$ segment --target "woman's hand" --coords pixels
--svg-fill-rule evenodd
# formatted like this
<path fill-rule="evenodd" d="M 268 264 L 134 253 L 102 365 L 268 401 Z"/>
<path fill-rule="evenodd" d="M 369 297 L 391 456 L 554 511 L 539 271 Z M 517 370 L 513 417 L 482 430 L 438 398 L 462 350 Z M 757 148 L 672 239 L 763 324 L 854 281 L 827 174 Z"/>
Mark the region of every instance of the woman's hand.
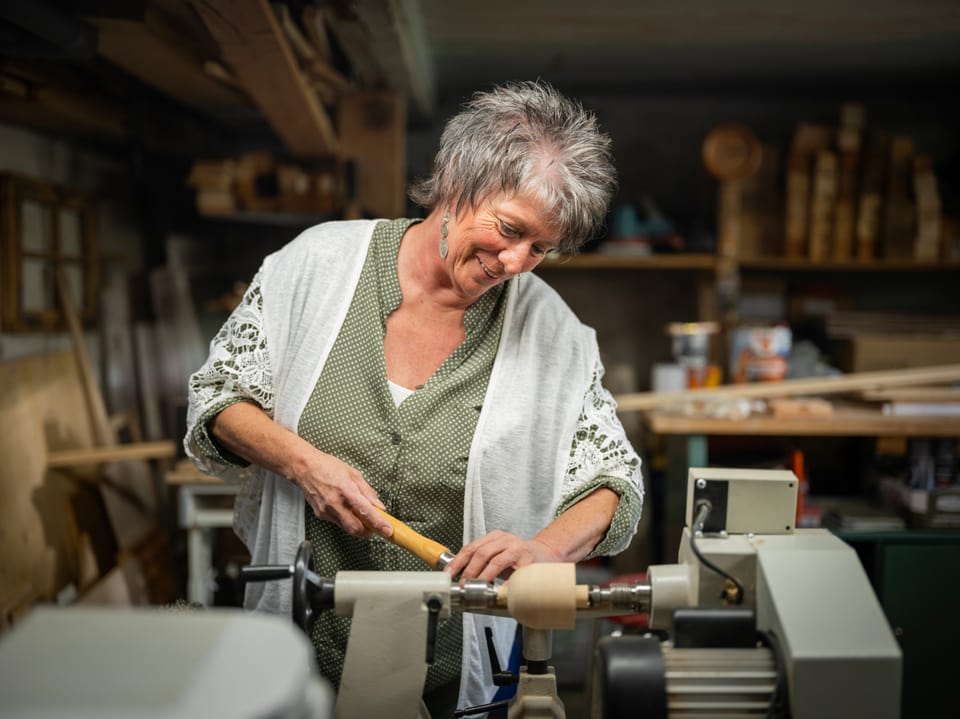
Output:
<path fill-rule="evenodd" d="M 444 570 L 463 579 L 477 578 L 490 583 L 498 578 L 507 579 L 514 570 L 535 562 L 555 562 L 562 561 L 561 555 L 540 539 L 523 540 L 519 536 L 496 530 L 464 546 Z"/>
<path fill-rule="evenodd" d="M 300 488 L 317 517 L 335 524 L 353 536 L 368 536 L 372 531 L 388 538 L 393 534 L 392 526 L 375 508 L 385 508 L 373 488 L 365 480 L 361 472 L 335 457 L 319 450 L 298 435 L 274 422 L 260 407 L 248 402 L 238 402 L 224 409 L 209 422 L 208 427 L 212 439 L 238 456 L 286 478 Z"/>
<path fill-rule="evenodd" d="M 322 520 L 332 522 L 349 534 L 357 537 L 370 536 L 371 530 L 388 538 L 392 533 L 392 527 L 375 508 L 386 509 L 373 489 L 365 480 L 361 472 L 337 458 L 318 450 L 305 469 L 297 472 L 291 479 L 298 486 L 317 517 Z"/>
<path fill-rule="evenodd" d="M 589 554 L 603 537 L 618 506 L 619 496 L 610 489 L 601 487 L 574 504 L 530 540 L 523 540 L 516 536 L 499 530 L 491 532 L 463 547 L 444 570 L 464 579 L 478 578 L 491 583 L 495 578 L 507 579 L 514 570 L 535 562 L 578 562 Z"/>

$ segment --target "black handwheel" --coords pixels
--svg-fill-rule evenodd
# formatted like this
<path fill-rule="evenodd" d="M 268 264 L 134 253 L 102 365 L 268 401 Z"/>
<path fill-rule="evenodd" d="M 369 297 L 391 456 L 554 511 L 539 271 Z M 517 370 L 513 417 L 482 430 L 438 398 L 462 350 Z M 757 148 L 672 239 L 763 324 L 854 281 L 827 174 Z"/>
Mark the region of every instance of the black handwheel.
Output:
<path fill-rule="evenodd" d="M 310 576 L 314 574 L 312 545 L 308 540 L 304 540 L 300 545 L 294 561 L 292 616 L 294 622 L 309 636 L 313 620 L 313 605 L 311 601 L 312 590 Z"/>

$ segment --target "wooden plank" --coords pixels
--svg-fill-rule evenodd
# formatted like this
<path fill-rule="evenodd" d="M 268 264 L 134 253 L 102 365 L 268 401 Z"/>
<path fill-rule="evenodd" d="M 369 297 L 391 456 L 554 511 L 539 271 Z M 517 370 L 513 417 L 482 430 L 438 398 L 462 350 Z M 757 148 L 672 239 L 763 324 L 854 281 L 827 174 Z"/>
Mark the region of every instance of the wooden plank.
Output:
<path fill-rule="evenodd" d="M 353 0 L 350 4 L 353 12 L 366 30 L 365 39 L 385 77 L 389 88 L 410 98 L 414 106 L 423 117 L 431 117 L 436 107 L 436 82 L 432 59 L 429 55 L 422 10 L 418 3 L 407 0 Z"/>
<path fill-rule="evenodd" d="M 90 425 L 97 444 L 103 446 L 112 445 L 116 441 L 112 429 L 104 401 L 86 350 L 85 336 L 79 318 L 71 300 L 68 282 L 62 268 L 58 266 L 55 279 L 59 302 L 72 339 L 79 374 L 88 406 Z"/>
<path fill-rule="evenodd" d="M 828 417 L 834 414 L 834 405 L 829 401 L 819 398 L 780 398 L 767 401 L 768 408 L 772 417 L 777 418 L 810 417 Z"/>
<path fill-rule="evenodd" d="M 132 107 L 125 105 L 135 84 L 133 80 L 119 87 L 112 75 L 106 82 L 102 76 L 111 74 L 96 72 L 93 83 L 100 88 L 94 92 L 89 86 L 90 80 L 81 80 L 61 71 L 66 65 L 13 60 L 0 57 L 0 76 L 15 78 L 28 89 L 28 94 L 0 94 L 0 121 L 10 124 L 26 126 L 68 138 L 114 142 L 127 142 L 130 137 Z M 209 151 L 209 138 L 205 127 L 198 124 L 195 117 L 179 110 L 177 105 L 160 101 L 151 105 L 150 111 L 138 113 L 139 134 L 146 148 L 179 156 L 194 155 Z M 105 62 L 102 67 L 113 68 Z"/>
<path fill-rule="evenodd" d="M 112 464 L 104 470 L 100 490 L 119 548 L 128 548 L 137 544 L 159 521 L 161 501 L 149 466 L 136 457 L 115 457 Z M 62 309 L 73 339 L 78 366 L 90 416 L 90 421 L 97 448 L 108 452 L 118 450 L 116 434 L 106 412 L 105 403 L 86 353 L 82 328 L 73 308 L 66 279 L 60 268 L 55 277 Z M 172 442 L 160 450 L 156 447 L 150 448 L 152 452 L 163 451 L 166 456 L 172 456 Z M 76 466 L 76 461 L 56 466 Z M 92 464 L 88 460 L 82 464 Z"/>
<path fill-rule="evenodd" d="M 857 259 L 865 262 L 873 260 L 880 255 L 880 244 L 885 184 L 889 154 L 890 137 L 886 131 L 871 130 L 865 134 L 861 158 L 862 164 L 858 194 L 855 233 L 855 250 Z"/>
<path fill-rule="evenodd" d="M 149 278 L 151 298 L 156 316 L 156 347 L 159 352 L 155 357 L 159 370 L 160 396 L 175 404 L 185 403 L 189 378 L 206 360 L 208 348 L 200 329 L 195 307 L 189 285 L 189 278 L 185 269 L 178 266 L 166 266 L 153 269 Z M 175 426 L 167 426 L 166 436 L 174 436 Z M 168 256 L 172 255 L 168 248 Z"/>
<path fill-rule="evenodd" d="M 304 7 L 301 18 L 304 29 L 318 58 L 328 63 L 332 62 L 333 57 L 327 32 L 326 24 L 326 9 L 311 4 Z"/>
<path fill-rule="evenodd" d="M 822 262 L 832 255 L 831 239 L 834 233 L 834 216 L 837 198 L 838 180 L 838 154 L 831 150 L 821 150 L 814 154 L 811 193 L 809 209 L 807 249 L 809 259 L 813 262 Z"/>
<path fill-rule="evenodd" d="M 70 507 L 76 485 L 47 471 L 46 448 L 89 447 L 93 442 L 81 383 L 74 355 L 70 350 L 0 362 L 0 456 L 3 460 L 0 464 L 0 586 L 13 588 L 27 583 L 41 600 L 52 600 L 64 586 L 76 583 L 78 548 L 71 530 Z"/>
<path fill-rule="evenodd" d="M 865 108 L 857 103 L 847 103 L 841 109 L 840 126 L 837 133 L 838 170 L 836 206 L 834 212 L 832 247 L 831 258 L 840 261 L 851 259 L 854 254 L 854 241 L 856 217 L 856 203 L 859 181 L 861 144 L 865 121 Z"/>
<path fill-rule="evenodd" d="M 244 94 L 209 75 L 204 69 L 203 58 L 193 56 L 183 41 L 183 36 L 174 36 L 164 30 L 157 20 L 148 18 L 148 22 L 102 17 L 90 18 L 98 32 L 98 52 L 111 62 L 158 91 L 196 109 L 207 112 L 240 109 L 250 106 L 251 100 Z"/>
<path fill-rule="evenodd" d="M 290 13 L 289 7 L 284 3 L 272 1 L 271 6 L 287 40 L 295 54 L 303 64 L 312 61 L 317 55 L 316 51 L 309 40 L 304 35 Z"/>
<path fill-rule="evenodd" d="M 807 243 L 809 232 L 809 215 L 812 179 L 812 158 L 817 151 L 825 149 L 830 145 L 832 132 L 829 127 L 801 122 L 795 129 L 787 157 L 784 233 L 785 239 L 784 253 L 787 258 L 798 258 L 807 256 Z"/>
<path fill-rule="evenodd" d="M 945 386 L 927 388 L 923 387 L 909 387 L 893 389 L 866 391 L 859 393 L 859 397 L 865 401 L 878 402 L 922 402 L 945 403 L 960 402 L 960 388 Z"/>
<path fill-rule="evenodd" d="M 342 159 L 352 161 L 354 166 L 355 196 L 363 210 L 375 217 L 395 217 L 404 215 L 406 172 L 406 105 L 404 97 L 396 93 L 368 91 L 342 97 L 338 107 L 338 119 L 341 130 Z"/>
<path fill-rule="evenodd" d="M 919 261 L 937 261 L 941 254 L 941 218 L 942 207 L 933 158 L 927 154 L 918 154 L 913 159 L 913 194 L 916 205 L 916 232 L 913 257 Z"/>
<path fill-rule="evenodd" d="M 132 460 L 171 459 L 176 456 L 177 448 L 176 443 L 170 440 L 155 441 L 100 447 L 95 447 L 54 451 L 47 454 L 47 466 L 51 468 L 62 467 L 74 467 Z"/>
<path fill-rule="evenodd" d="M 921 437 L 960 437 L 960 417 L 907 417 L 885 416 L 876 409 L 837 407 L 831 417 L 808 416 L 777 418 L 760 415 L 737 420 L 687 416 L 661 410 L 645 412 L 644 419 L 648 428 L 656 434 L 684 434 L 728 436 L 843 436 L 886 437 L 906 436 Z"/>
<path fill-rule="evenodd" d="M 338 144 L 333 126 L 324 108 L 300 71 L 294 54 L 267 0 L 194 0 L 194 6 L 219 46 L 224 58 L 233 69 L 238 80 L 251 95 L 271 126 L 291 153 L 300 157 L 321 157 L 336 154 Z"/>
<path fill-rule="evenodd" d="M 960 364 L 952 364 L 910 369 L 868 372 L 822 378 L 799 379 L 730 385 L 724 385 L 716 388 L 696 389 L 680 392 L 658 393 L 654 392 L 622 394 L 615 397 L 620 412 L 647 410 L 688 401 L 707 401 L 719 399 L 754 398 L 770 398 L 803 395 L 834 394 L 862 390 L 883 389 L 894 386 L 912 386 L 960 381 Z"/>
<path fill-rule="evenodd" d="M 168 485 L 177 486 L 188 484 L 203 484 L 224 485 L 224 480 L 217 476 L 202 473 L 194 464 L 190 459 L 182 459 L 169 471 L 164 474 L 164 480 Z"/>
<path fill-rule="evenodd" d="M 914 149 L 914 143 L 911 137 L 894 135 L 890 144 L 883 212 L 882 243 L 883 256 L 887 258 L 912 258 L 914 254 L 914 242 L 916 230 L 916 208 L 910 196 Z"/>
<path fill-rule="evenodd" d="M 325 21 L 347 58 L 352 70 L 352 75 L 363 87 L 385 87 L 386 81 L 383 70 L 374 54 L 370 39 L 366 30 L 353 13 L 337 5 L 325 9 Z"/>
<path fill-rule="evenodd" d="M 783 161 L 781 147 L 776 143 L 763 143 L 762 148 L 762 158 L 757 172 L 742 181 L 741 233 L 738 256 L 741 264 L 745 258 L 770 257 L 782 257 L 783 231 L 783 209 L 782 205 Z"/>

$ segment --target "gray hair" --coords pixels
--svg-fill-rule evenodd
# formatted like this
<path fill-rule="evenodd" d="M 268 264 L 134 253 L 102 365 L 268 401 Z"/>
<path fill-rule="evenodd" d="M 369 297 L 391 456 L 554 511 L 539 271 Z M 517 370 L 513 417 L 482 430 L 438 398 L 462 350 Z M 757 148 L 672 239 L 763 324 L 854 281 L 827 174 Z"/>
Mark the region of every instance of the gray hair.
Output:
<path fill-rule="evenodd" d="M 616 187 L 616 172 L 613 164 L 610 138 L 599 131 L 596 116 L 543 81 L 508 82 L 487 92 L 477 92 L 444 127 L 431 175 L 415 182 L 410 190 L 410 199 L 429 211 L 442 204 L 453 204 L 458 211 L 468 205 L 475 209 L 485 199 L 501 191 L 527 196 L 541 203 L 547 214 L 549 225 L 559 233 L 559 250 L 573 254 L 602 228 L 610 200 Z"/>

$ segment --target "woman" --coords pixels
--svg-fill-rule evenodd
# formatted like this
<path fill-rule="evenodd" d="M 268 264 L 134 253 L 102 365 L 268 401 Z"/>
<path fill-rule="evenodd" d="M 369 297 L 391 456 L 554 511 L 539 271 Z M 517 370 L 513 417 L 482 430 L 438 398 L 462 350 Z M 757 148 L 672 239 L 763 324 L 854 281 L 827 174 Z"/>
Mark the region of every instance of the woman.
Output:
<path fill-rule="evenodd" d="M 381 507 L 422 534 L 459 551 L 447 569 L 454 576 L 493 581 L 530 562 L 577 560 L 624 550 L 637 528 L 643 497 L 639 461 L 617 419 L 613 399 L 601 384 L 603 372 L 595 337 L 544 282 L 529 273 L 551 252 L 573 253 L 600 228 L 616 182 L 607 137 L 598 131 L 595 117 L 545 83 L 522 82 L 479 93 L 445 126 L 432 175 L 414 186 L 410 196 L 429 212 L 423 220 L 329 222 L 309 229 L 284 248 L 266 258 L 244 298 L 212 342 L 208 362 L 191 377 L 186 450 L 204 471 L 241 478 L 235 523 L 256 564 L 288 563 L 304 537 L 312 541 L 319 575 L 332 577 L 338 570 L 424 570 L 417 558 L 384 540 L 392 530 L 375 510 Z M 507 656 L 514 626 L 510 620 L 456 613 L 439 627 L 437 658 L 427 674 L 427 697 L 459 692 L 459 706 L 486 703 L 494 692 L 483 642 L 483 625 L 494 623 L 500 656 Z M 338 684 L 350 621 L 326 612 L 313 625 L 320 672 Z M 247 586 L 246 606 L 276 612 L 289 612 L 291 589 L 282 582 Z"/>

